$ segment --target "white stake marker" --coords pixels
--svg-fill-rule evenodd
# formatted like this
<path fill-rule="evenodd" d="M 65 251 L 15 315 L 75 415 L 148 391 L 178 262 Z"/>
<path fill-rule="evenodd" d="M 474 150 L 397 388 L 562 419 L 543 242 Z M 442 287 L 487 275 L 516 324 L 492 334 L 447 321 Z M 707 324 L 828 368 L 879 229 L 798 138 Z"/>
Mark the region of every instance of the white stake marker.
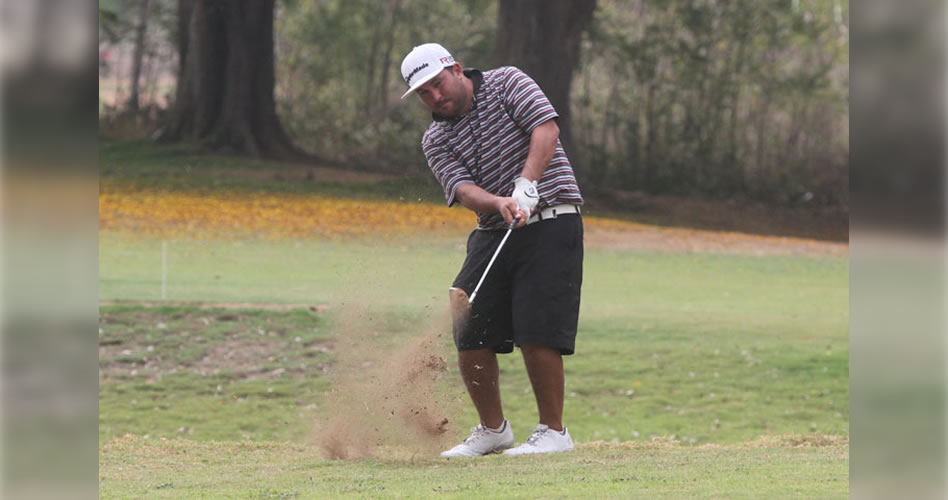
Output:
<path fill-rule="evenodd" d="M 161 265 L 162 269 L 161 271 L 162 275 L 161 280 L 161 299 L 166 301 L 167 295 L 167 241 L 162 239 L 161 256 Z"/>

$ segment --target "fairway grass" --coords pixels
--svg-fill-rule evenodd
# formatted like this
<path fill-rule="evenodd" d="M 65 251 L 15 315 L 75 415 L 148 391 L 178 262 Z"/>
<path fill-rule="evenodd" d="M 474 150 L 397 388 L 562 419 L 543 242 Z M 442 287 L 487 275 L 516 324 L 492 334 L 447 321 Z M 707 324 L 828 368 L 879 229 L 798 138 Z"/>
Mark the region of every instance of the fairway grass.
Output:
<path fill-rule="evenodd" d="M 848 435 L 848 325 L 847 260 L 836 258 L 775 257 L 587 251 L 577 355 L 566 358 L 566 421 L 579 441 L 644 439 L 671 434 L 688 443 L 739 443 L 767 435 L 816 432 Z M 360 325 L 385 332 L 386 338 L 413 338 L 447 309 L 447 284 L 464 257 L 460 245 L 434 240 L 425 243 L 364 245 L 310 241 L 179 241 L 169 244 L 167 299 L 175 301 L 308 304 L 329 307 L 321 314 L 247 311 L 248 322 L 272 323 L 289 337 L 333 339 L 339 330 L 332 320 L 347 302 L 365 304 L 387 323 Z M 194 337 L 164 344 L 146 341 L 177 331 L 219 329 L 230 334 L 205 332 L 205 347 L 255 333 L 261 325 L 216 324 L 216 315 L 208 313 L 210 325 L 181 324 L 173 308 L 150 310 L 148 321 L 135 321 L 135 305 L 115 310 L 120 322 L 101 324 L 102 338 L 128 339 L 127 374 L 137 367 L 137 375 L 105 381 L 101 386 L 101 439 L 151 432 L 164 413 L 132 411 L 130 400 L 155 400 L 167 405 L 172 414 L 225 417 L 236 409 L 212 401 L 219 385 L 230 403 L 229 384 L 253 395 L 270 388 L 305 395 L 303 406 L 318 404 L 329 383 L 313 366 L 331 368 L 332 348 L 313 354 L 304 375 L 272 381 L 240 378 L 226 372 L 202 376 L 186 370 L 163 374 L 161 384 L 147 384 L 146 357 L 169 356 L 164 347 L 194 351 Z M 103 235 L 100 251 L 100 297 L 104 300 L 161 300 L 160 241 Z M 306 433 L 295 410 L 289 413 L 271 393 L 261 404 L 288 425 L 249 424 L 243 433 L 233 417 L 216 432 L 197 422 L 187 426 L 204 439 L 295 439 Z M 499 358 L 505 408 L 518 435 L 527 435 L 536 423 L 535 407 L 520 357 L 516 353 Z M 270 370 L 296 370 L 279 356 L 263 364 Z M 476 421 L 472 410 L 459 415 L 459 435 Z M 460 399 L 465 398 L 453 361 L 448 371 Z M 171 438 L 181 426 L 170 420 L 156 427 Z M 450 362 L 451 344 L 446 336 L 444 348 Z M 235 420 L 250 418 L 242 411 Z M 149 398 L 134 397 L 142 390 Z"/>
<path fill-rule="evenodd" d="M 459 459 L 407 456 L 396 452 L 379 458 L 344 461 L 324 460 L 312 446 L 282 442 L 198 442 L 185 439 L 149 439 L 129 435 L 106 442 L 101 448 L 99 480 L 101 498 L 444 498 L 749 498 L 846 498 L 848 494 L 848 444 L 843 440 L 785 436 L 738 445 L 690 447 L 667 441 L 616 444 L 604 443 L 580 444 L 572 454 L 515 457 L 495 456 Z"/>
<path fill-rule="evenodd" d="M 407 449 L 377 450 L 374 460 L 326 461 L 313 441 L 313 429 L 326 421 L 339 336 L 357 329 L 378 337 L 380 344 L 411 340 L 433 325 L 446 332 L 447 286 L 464 257 L 459 241 L 441 239 L 334 242 L 317 240 L 173 240 L 166 242 L 166 301 L 162 302 L 161 240 L 107 231 L 100 238 L 100 299 L 118 304 L 100 307 L 100 491 L 102 498 L 316 498 L 328 496 L 643 497 L 842 497 L 847 495 L 848 377 L 848 264 L 846 259 L 587 250 L 577 354 L 565 359 L 566 391 L 564 419 L 579 447 L 575 454 L 540 458 L 487 457 L 480 461 L 448 461 Z M 520 355 L 500 356 L 501 386 L 505 412 L 520 443 L 536 424 L 536 407 Z M 439 386 L 454 402 L 441 409 L 450 421 L 447 438 L 460 440 L 476 422 L 454 362 L 449 334 L 439 347 L 450 363 Z M 367 317 L 348 325 L 345 313 L 352 303 L 366 306 Z M 789 436 L 836 436 L 824 446 L 794 448 L 808 440 Z"/>

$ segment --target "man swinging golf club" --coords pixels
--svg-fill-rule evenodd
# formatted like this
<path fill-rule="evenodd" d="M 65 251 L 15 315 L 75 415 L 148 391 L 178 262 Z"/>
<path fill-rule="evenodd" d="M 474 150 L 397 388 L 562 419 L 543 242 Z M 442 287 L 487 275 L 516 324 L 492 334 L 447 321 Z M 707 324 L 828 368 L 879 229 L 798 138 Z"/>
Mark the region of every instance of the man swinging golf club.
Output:
<path fill-rule="evenodd" d="M 415 92 L 434 117 L 421 142 L 429 167 L 443 187 L 449 207 L 457 202 L 476 213 L 478 225 L 468 238 L 466 259 L 451 288 L 454 334 L 462 377 L 481 420 L 469 437 L 441 456 L 478 456 L 491 453 L 520 454 L 572 451 L 573 442 L 563 422 L 564 378 L 562 355 L 573 355 L 579 310 L 583 252 L 583 227 L 579 207 L 584 203 L 569 161 L 559 141 L 556 112 L 535 81 L 515 67 L 502 67 L 491 70 L 463 69 L 443 46 L 431 42 L 414 48 L 402 61 L 402 75 L 409 88 L 403 97 Z M 498 381 L 497 353 L 511 353 L 515 345 L 520 348 L 537 402 L 540 423 L 524 443 L 514 448 L 514 434 L 502 410 Z"/>

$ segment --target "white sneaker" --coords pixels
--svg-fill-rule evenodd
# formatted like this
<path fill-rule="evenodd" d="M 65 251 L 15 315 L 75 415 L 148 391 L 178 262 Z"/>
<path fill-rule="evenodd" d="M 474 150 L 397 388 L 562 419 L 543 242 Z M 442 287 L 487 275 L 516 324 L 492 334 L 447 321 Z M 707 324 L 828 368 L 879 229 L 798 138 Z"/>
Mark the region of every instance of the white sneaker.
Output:
<path fill-rule="evenodd" d="M 499 452 L 511 447 L 514 442 L 514 437 L 512 429 L 506 419 L 505 419 L 499 431 L 494 431 L 480 424 L 473 428 L 471 435 L 460 444 L 447 451 L 441 453 L 441 457 L 476 456 L 480 456 Z"/>
<path fill-rule="evenodd" d="M 574 450 L 574 444 L 566 428 L 561 432 L 551 429 L 546 424 L 539 424 L 525 443 L 517 447 L 505 450 L 504 455 L 515 455 L 528 454 L 547 453 L 568 452 Z"/>

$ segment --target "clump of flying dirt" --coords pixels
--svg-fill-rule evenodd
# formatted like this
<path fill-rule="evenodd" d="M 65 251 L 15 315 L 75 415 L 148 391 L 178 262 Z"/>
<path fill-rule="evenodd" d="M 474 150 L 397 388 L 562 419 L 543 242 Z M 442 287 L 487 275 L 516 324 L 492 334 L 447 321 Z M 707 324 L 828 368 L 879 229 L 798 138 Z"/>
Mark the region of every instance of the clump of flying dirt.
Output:
<path fill-rule="evenodd" d="M 332 370 L 332 387 L 329 397 L 328 417 L 316 426 L 316 440 L 327 459 L 341 459 L 374 456 L 381 448 L 395 448 L 421 454 L 434 454 L 447 444 L 446 435 L 458 395 L 449 393 L 436 383 L 447 373 L 447 363 L 444 356 L 447 346 L 446 335 L 450 330 L 450 320 L 447 314 L 433 320 L 416 335 L 397 334 L 394 340 L 391 333 L 380 333 L 372 312 L 366 308 L 348 306 L 339 312 L 338 326 L 337 357 Z"/>

